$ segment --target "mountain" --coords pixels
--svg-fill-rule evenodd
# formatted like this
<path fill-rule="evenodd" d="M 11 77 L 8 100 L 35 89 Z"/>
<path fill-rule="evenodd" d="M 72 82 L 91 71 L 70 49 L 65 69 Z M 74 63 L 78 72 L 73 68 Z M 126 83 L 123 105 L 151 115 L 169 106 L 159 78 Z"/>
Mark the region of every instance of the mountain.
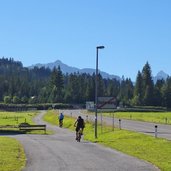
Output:
<path fill-rule="evenodd" d="M 68 73 L 68 74 L 76 72 L 77 74 L 77 72 L 82 73 L 87 73 L 91 75 L 94 73 L 95 73 L 95 69 L 87 68 L 81 69 L 74 67 L 69 66 L 63 63 L 59 60 L 56 61 L 51 63 L 43 64 L 36 64 L 29 67 L 27 68 L 34 68 L 35 66 L 39 68 L 41 67 L 50 68 L 51 70 L 55 67 L 56 67 L 60 66 L 61 70 L 64 74 Z M 111 75 L 105 72 L 101 71 L 100 70 L 100 74 L 101 74 L 103 78 L 107 78 L 121 80 L 121 78 L 119 76 L 115 75 Z"/>
<path fill-rule="evenodd" d="M 50 68 L 51 70 L 55 67 L 61 66 L 60 67 L 61 69 L 64 74 L 68 73 L 68 74 L 72 73 L 76 72 L 75 73 L 79 72 L 80 73 L 87 73 L 93 75 L 91 74 L 95 73 L 95 69 L 87 68 L 81 69 L 74 67 L 69 66 L 63 63 L 59 60 L 57 60 L 57 61 L 45 64 L 36 64 L 29 67 L 27 68 L 34 68 L 35 66 L 39 68 L 41 67 Z M 154 84 L 157 80 L 161 80 L 162 79 L 166 80 L 169 75 L 164 72 L 165 71 L 161 71 L 157 73 L 157 75 L 153 77 Z M 101 74 L 103 78 L 105 78 L 121 80 L 121 78 L 120 77 L 116 75 L 112 75 L 102 71 L 100 71 Z"/>
<path fill-rule="evenodd" d="M 159 71 L 161 72 L 158 72 L 156 76 L 154 77 L 153 78 L 154 83 L 158 82 L 157 81 L 157 80 L 161 80 L 161 79 L 165 80 L 170 76 L 163 71 Z"/>

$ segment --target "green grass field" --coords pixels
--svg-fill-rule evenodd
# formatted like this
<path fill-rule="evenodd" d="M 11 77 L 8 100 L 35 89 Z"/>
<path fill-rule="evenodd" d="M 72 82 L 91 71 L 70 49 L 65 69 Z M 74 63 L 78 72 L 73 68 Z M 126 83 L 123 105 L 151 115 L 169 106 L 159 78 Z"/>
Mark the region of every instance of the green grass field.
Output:
<path fill-rule="evenodd" d="M 19 125 L 21 123 L 26 122 L 30 124 L 33 124 L 33 122 L 32 118 L 38 113 L 36 112 L 0 112 L 0 125 Z"/>
<path fill-rule="evenodd" d="M 84 131 L 84 139 L 102 144 L 108 147 L 119 150 L 120 151 L 127 154 L 147 161 L 153 164 L 159 168 L 163 171 L 170 171 L 171 169 L 171 142 L 167 140 L 159 138 L 156 138 L 142 134 L 130 131 L 122 130 L 115 128 L 114 132 L 113 132 L 111 127 L 103 127 L 103 133 L 101 133 L 101 129 L 99 125 L 98 128 L 98 139 L 94 139 L 94 125 L 91 123 L 86 123 L 86 127 Z M 58 124 L 56 119 L 58 114 L 53 111 L 48 111 L 44 118 L 47 121 L 54 124 Z M 74 130 L 75 129 L 73 125 L 76 118 L 72 118 L 65 116 L 64 123 L 64 127 Z"/>
<path fill-rule="evenodd" d="M 19 171 L 23 169 L 21 168 L 24 168 L 26 160 L 23 148 L 20 143 L 16 140 L 12 138 L 4 137 L 0 137 L 0 170 L 3 171 Z"/>
<path fill-rule="evenodd" d="M 103 117 L 104 116 L 113 117 L 113 114 L 115 118 L 127 119 L 140 121 L 151 122 L 165 124 L 171 124 L 171 112 L 102 112 Z M 84 114 L 94 115 L 94 113 L 92 112 L 83 111 Z M 99 115 L 102 113 L 98 113 Z"/>
<path fill-rule="evenodd" d="M 141 121 L 151 122 L 158 123 L 167 124 L 171 124 L 171 112 L 115 112 L 117 113 L 102 113 L 106 116 L 108 116 L 113 117 L 113 114 L 114 114 L 114 117 L 119 118 L 128 119 L 136 120 Z"/>
<path fill-rule="evenodd" d="M 3 171 L 20 171 L 25 165 L 26 160 L 24 150 L 20 143 L 16 140 L 12 138 L 1 136 L 0 137 L 0 170 Z M 20 123 L 27 122 L 30 124 L 33 124 L 33 117 L 38 113 L 36 112 L 0 112 L 0 126 L 3 125 L 19 125 Z M 10 133 L 14 131 L 16 132 L 16 129 L 11 128 L 6 130 L 7 131 L 6 134 L 9 130 Z M 0 130 L 1 132 L 3 136 L 4 130 Z"/>

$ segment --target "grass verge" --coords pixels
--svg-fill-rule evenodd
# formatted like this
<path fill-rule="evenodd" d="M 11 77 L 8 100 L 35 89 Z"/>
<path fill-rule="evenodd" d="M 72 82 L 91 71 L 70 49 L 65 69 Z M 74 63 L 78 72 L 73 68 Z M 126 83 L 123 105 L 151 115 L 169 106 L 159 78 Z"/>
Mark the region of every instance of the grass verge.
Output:
<path fill-rule="evenodd" d="M 114 112 L 114 116 L 118 118 L 130 119 L 135 120 L 150 122 L 160 123 L 165 124 L 171 124 L 171 112 L 116 112 L 115 114 Z M 113 114 L 108 114 L 108 115 L 112 115 Z"/>
<path fill-rule="evenodd" d="M 0 137 L 0 170 L 3 171 L 14 171 L 12 170 L 19 171 L 23 169 L 21 168 L 24 168 L 26 160 L 23 148 L 20 143 L 16 140 L 12 138 L 6 137 Z"/>
<path fill-rule="evenodd" d="M 33 112 L 35 111 L 31 111 L 26 112 L 0 112 L 0 125 L 19 125 L 21 123 L 26 122 L 30 124 L 33 124 L 33 117 L 36 116 L 37 112 L 38 111 Z"/>
<path fill-rule="evenodd" d="M 26 161 L 26 159 L 23 147 L 22 146 L 16 139 L 2 136 L 0 136 L 0 171 L 19 171 L 23 169 L 21 168 L 24 168 Z M 31 111 L 33 112 L 0 112 L 0 125 L 18 125 L 21 123 L 25 122 L 25 121 L 30 124 L 34 124 L 33 119 L 33 117 L 35 117 L 37 113 L 38 112 Z M 10 128 L 8 129 L 0 129 L 0 132 L 3 136 L 4 132 L 5 134 L 12 133 L 20 133 L 20 131 L 18 129 L 14 128 Z M 29 134 L 44 134 L 44 131 L 30 131 Z M 50 131 L 46 132 L 49 134 Z"/>
<path fill-rule="evenodd" d="M 3 125 L 1 126 L 10 125 L 17 126 L 21 123 L 25 123 L 25 122 L 29 124 L 33 125 L 35 124 L 33 120 L 33 118 L 39 113 L 36 111 L 26 111 L 24 112 L 0 112 L 0 126 Z M 3 133 L 3 132 L 8 133 L 8 132 L 21 133 L 21 131 L 17 128 L 0 128 L 0 132 Z M 44 134 L 44 130 L 33 130 L 31 131 L 24 132 L 23 130 L 23 133 L 32 134 Z M 47 134 L 52 134 L 52 131 L 47 130 L 46 133 Z"/>
<path fill-rule="evenodd" d="M 113 114 L 115 118 L 125 119 L 141 121 L 150 122 L 165 124 L 171 124 L 171 112 L 102 112 L 103 117 L 104 116 L 113 117 Z M 89 115 L 93 114 L 94 116 L 94 113 L 85 111 L 82 113 L 87 114 L 91 114 Z"/>
<path fill-rule="evenodd" d="M 149 162 L 153 164 L 159 168 L 163 171 L 170 171 L 171 169 L 171 142 L 167 140 L 159 138 L 156 138 L 142 134 L 130 131 L 116 129 L 112 132 L 112 128 L 108 126 L 104 126 L 102 133 L 100 125 L 98 125 L 98 139 L 94 139 L 94 125 L 91 123 L 86 123 L 86 127 L 84 131 L 84 139 L 90 141 L 99 143 L 111 148 L 116 149 L 122 152 L 127 154 Z M 45 120 L 53 124 L 57 125 L 58 120 L 57 117 L 58 113 L 56 113 L 53 111 L 48 111 L 46 115 L 44 117 Z M 72 130 L 74 130 L 73 123 L 74 125 L 75 118 L 71 118 L 66 116 L 65 117 L 63 126 Z"/>

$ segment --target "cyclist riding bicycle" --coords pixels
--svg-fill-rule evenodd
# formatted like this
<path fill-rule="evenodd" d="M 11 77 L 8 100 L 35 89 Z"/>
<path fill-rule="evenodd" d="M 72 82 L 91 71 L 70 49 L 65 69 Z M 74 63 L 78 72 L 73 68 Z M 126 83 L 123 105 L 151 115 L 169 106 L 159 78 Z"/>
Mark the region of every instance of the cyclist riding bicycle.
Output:
<path fill-rule="evenodd" d="M 60 113 L 59 118 L 58 116 L 59 122 L 59 126 L 62 127 L 63 125 L 63 121 L 64 117 L 63 113 Z"/>
<path fill-rule="evenodd" d="M 85 124 L 84 119 L 80 116 L 79 115 L 76 121 L 75 120 L 74 126 L 76 127 L 75 131 L 76 129 L 76 141 L 80 130 L 81 129 L 82 129 L 82 133 L 83 135 L 83 130 L 85 126 Z"/>

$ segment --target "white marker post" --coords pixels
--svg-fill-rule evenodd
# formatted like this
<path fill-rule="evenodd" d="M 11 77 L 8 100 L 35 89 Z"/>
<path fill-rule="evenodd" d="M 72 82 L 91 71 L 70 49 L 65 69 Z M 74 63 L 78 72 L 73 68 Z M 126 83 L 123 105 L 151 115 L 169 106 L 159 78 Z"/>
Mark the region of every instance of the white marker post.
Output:
<path fill-rule="evenodd" d="M 113 127 L 113 132 L 114 130 L 114 112 L 113 115 L 113 125 L 112 123 Z"/>
<path fill-rule="evenodd" d="M 121 119 L 119 119 L 119 129 L 121 129 Z"/>
<path fill-rule="evenodd" d="M 156 124 L 155 126 L 155 138 L 157 138 L 157 132 L 158 134 L 157 130 L 158 126 Z"/>

